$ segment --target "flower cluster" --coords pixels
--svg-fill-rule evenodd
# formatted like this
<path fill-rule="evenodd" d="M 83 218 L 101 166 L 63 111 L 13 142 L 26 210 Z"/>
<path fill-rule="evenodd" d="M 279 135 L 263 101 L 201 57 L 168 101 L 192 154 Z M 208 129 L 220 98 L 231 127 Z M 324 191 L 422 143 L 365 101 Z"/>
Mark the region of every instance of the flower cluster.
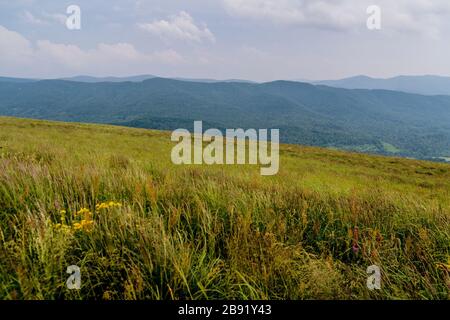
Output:
<path fill-rule="evenodd" d="M 81 219 L 78 221 L 73 223 L 73 229 L 77 231 L 79 230 L 88 232 L 91 231 L 92 227 L 94 223 L 93 218 L 93 214 L 90 210 L 86 208 L 81 208 L 75 215 L 76 219 Z"/>
<path fill-rule="evenodd" d="M 59 215 L 59 222 L 54 224 L 53 225 L 55 229 L 60 230 L 67 232 L 72 231 L 83 231 L 87 232 L 91 231 L 94 225 L 94 215 L 89 208 L 81 208 L 80 210 L 74 213 L 67 218 L 66 216 L 67 212 L 66 210 L 60 210 Z M 115 208 L 119 208 L 123 205 L 118 202 L 110 201 L 97 204 L 94 213 L 105 209 Z"/>
<path fill-rule="evenodd" d="M 80 216 L 92 215 L 92 214 L 89 209 L 85 208 L 80 209 L 78 212 L 77 211 L 75 215 Z"/>
<path fill-rule="evenodd" d="M 60 230 L 64 232 L 67 232 L 71 230 L 70 226 L 69 226 L 64 223 L 57 223 L 53 225 L 56 230 Z"/>
<path fill-rule="evenodd" d="M 96 205 L 96 210 L 109 209 L 109 208 L 120 207 L 122 206 L 122 204 L 118 202 L 111 201 L 109 202 L 104 202 Z"/>
<path fill-rule="evenodd" d="M 90 231 L 93 225 L 94 221 L 92 220 L 86 220 L 84 219 L 79 222 L 75 222 L 73 225 L 73 229 L 75 230 L 79 230 Z"/>
<path fill-rule="evenodd" d="M 71 227 L 66 224 L 66 210 L 60 210 L 60 216 L 59 218 L 60 222 L 55 224 L 54 223 L 54 228 L 61 231 L 66 232 L 70 231 Z"/>

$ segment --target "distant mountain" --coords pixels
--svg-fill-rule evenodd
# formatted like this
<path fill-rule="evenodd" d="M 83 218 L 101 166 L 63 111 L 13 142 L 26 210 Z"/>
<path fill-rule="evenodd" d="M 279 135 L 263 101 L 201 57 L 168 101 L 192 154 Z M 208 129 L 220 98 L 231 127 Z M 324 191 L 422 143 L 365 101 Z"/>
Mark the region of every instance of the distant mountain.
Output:
<path fill-rule="evenodd" d="M 141 82 L 150 79 L 154 78 L 157 76 L 149 75 L 141 75 L 125 77 L 97 77 L 81 75 L 82 76 L 77 76 L 66 78 L 61 78 L 60 80 L 74 81 L 79 82 L 93 83 L 106 82 Z"/>
<path fill-rule="evenodd" d="M 253 81 L 248 80 L 236 79 L 230 79 L 222 80 L 212 79 L 192 78 L 168 78 L 170 79 L 182 81 L 196 82 L 211 83 L 217 83 L 221 82 L 226 83 L 258 83 Z"/>
<path fill-rule="evenodd" d="M 48 80 L 28 83 L 0 82 L 0 114 L 19 117 L 82 122 L 107 123 L 137 127 L 172 130 L 178 128 L 192 129 L 193 120 L 204 120 L 205 127 L 228 128 L 279 128 L 282 142 L 298 144 L 321 146 L 374 153 L 429 159 L 450 157 L 450 96 L 429 96 L 382 90 L 352 90 L 285 81 L 278 81 L 260 84 L 233 82 L 222 82 L 210 83 L 154 78 L 139 82 L 107 82 L 91 83 L 55 80 Z"/>
<path fill-rule="evenodd" d="M 150 79 L 156 78 L 158 76 L 150 75 L 141 75 L 125 77 L 99 77 L 87 76 L 83 75 L 81 76 L 77 76 L 66 78 L 56 79 L 59 80 L 63 80 L 81 82 L 89 83 L 110 82 L 141 82 Z M 222 82 L 227 82 L 250 83 L 254 83 L 254 82 L 247 80 L 231 79 L 227 80 L 223 80 L 195 78 L 168 78 L 170 79 L 193 82 L 213 83 Z"/>
<path fill-rule="evenodd" d="M 385 79 L 380 79 L 363 76 L 358 76 L 337 80 L 313 81 L 307 81 L 313 84 L 324 85 L 340 88 L 355 89 L 380 89 L 398 91 L 428 95 L 450 95 L 450 77 L 424 75 L 426 76 L 401 76 Z"/>
<path fill-rule="evenodd" d="M 22 83 L 38 81 L 37 79 L 30 79 L 22 78 L 4 77 L 0 77 L 0 82 L 7 82 Z"/>

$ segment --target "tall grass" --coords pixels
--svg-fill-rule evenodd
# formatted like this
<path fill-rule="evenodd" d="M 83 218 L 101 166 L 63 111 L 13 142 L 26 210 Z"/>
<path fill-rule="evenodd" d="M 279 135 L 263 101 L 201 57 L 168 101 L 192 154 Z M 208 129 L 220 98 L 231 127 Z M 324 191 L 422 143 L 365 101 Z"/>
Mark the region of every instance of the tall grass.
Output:
<path fill-rule="evenodd" d="M 167 133 L 133 129 L 0 118 L 0 298 L 7 299 L 357 299 L 448 299 L 450 295 L 450 202 L 450 166 L 425 162 L 353 154 L 315 148 L 283 146 L 279 176 L 261 178 L 258 168 L 247 166 L 174 166 L 169 162 L 171 144 Z M 375 263 L 382 270 L 382 289 L 371 291 L 366 286 L 366 268 Z M 70 264 L 81 267 L 82 290 L 70 290 L 66 288 L 67 268 Z M 77 212 L 84 207 L 92 213 L 93 228 L 74 230 L 73 225 L 79 218 Z M 118 202 L 122 205 L 98 209 L 98 203 Z"/>

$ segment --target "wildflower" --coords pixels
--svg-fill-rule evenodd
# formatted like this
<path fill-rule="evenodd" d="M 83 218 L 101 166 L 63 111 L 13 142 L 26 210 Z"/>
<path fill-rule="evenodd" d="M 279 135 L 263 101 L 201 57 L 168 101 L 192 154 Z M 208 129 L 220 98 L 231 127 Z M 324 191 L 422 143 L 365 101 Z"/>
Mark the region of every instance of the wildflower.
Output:
<path fill-rule="evenodd" d="M 66 232 L 70 231 L 71 228 L 65 224 L 64 225 L 64 221 L 63 223 L 57 223 L 53 224 L 53 228 L 58 231 L 61 232 Z"/>
<path fill-rule="evenodd" d="M 106 203 L 100 203 L 102 204 L 97 204 L 96 207 L 97 210 L 105 209 L 109 208 L 108 204 Z"/>
<path fill-rule="evenodd" d="M 83 209 L 76 214 L 83 214 L 83 218 L 77 222 L 74 222 L 72 225 L 73 230 L 78 231 L 90 231 L 94 223 L 92 219 L 92 214 L 89 210 Z"/>
<path fill-rule="evenodd" d="M 103 299 L 106 300 L 111 300 L 112 298 L 111 291 L 105 291 L 103 294 Z"/>
<path fill-rule="evenodd" d="M 92 225 L 94 221 L 92 220 L 88 220 L 84 219 L 80 221 L 81 225 L 82 228 L 91 226 Z"/>
<path fill-rule="evenodd" d="M 86 208 L 84 208 L 80 209 L 77 213 L 77 215 L 82 215 L 88 213 L 90 213 L 90 210 Z"/>
<path fill-rule="evenodd" d="M 65 217 L 66 211 L 64 210 L 60 210 L 60 220 L 63 224 L 65 221 Z"/>
<path fill-rule="evenodd" d="M 122 206 L 122 204 L 118 202 L 111 201 L 102 203 L 96 205 L 96 210 L 109 209 L 109 208 L 120 207 Z"/>
<path fill-rule="evenodd" d="M 352 249 L 355 254 L 357 254 L 359 252 L 359 248 L 358 244 L 354 243 L 356 244 L 353 244 Z"/>

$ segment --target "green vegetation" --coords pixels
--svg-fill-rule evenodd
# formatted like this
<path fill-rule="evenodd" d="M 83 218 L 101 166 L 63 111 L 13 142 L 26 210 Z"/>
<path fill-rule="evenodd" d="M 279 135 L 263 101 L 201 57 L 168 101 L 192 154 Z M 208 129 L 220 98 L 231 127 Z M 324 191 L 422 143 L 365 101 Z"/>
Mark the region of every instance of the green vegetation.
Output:
<path fill-rule="evenodd" d="M 449 299 L 450 292 L 450 166 L 438 163 L 349 153 L 325 149 L 287 145 L 281 147 L 280 173 L 272 177 L 261 177 L 256 166 L 173 166 L 170 161 L 171 141 L 167 132 L 97 125 L 58 123 L 0 117 L 0 298 L 7 299 L 267 299 Z M 366 286 L 366 268 L 374 264 L 380 266 L 382 273 L 382 290 L 369 291 Z M 81 268 L 82 286 L 80 291 L 66 289 L 66 268 L 74 264 Z"/>
<path fill-rule="evenodd" d="M 179 128 L 191 129 L 194 120 L 203 120 L 205 128 L 280 128 L 280 136 L 283 143 L 328 147 L 335 147 L 340 149 L 439 161 L 438 157 L 447 157 L 450 152 L 450 96 L 425 96 L 400 92 L 379 90 L 350 90 L 285 81 L 277 81 L 263 84 L 227 82 L 205 83 L 154 78 L 141 82 L 118 82 L 86 83 L 57 80 L 39 81 L 27 83 L 0 81 L 0 115 L 51 120 L 100 123 L 152 129 L 173 130 Z"/>
<path fill-rule="evenodd" d="M 399 153 L 402 151 L 400 150 L 393 145 L 385 142 L 382 142 L 382 144 L 384 148 L 385 151 L 389 153 L 396 154 L 394 153 Z"/>

